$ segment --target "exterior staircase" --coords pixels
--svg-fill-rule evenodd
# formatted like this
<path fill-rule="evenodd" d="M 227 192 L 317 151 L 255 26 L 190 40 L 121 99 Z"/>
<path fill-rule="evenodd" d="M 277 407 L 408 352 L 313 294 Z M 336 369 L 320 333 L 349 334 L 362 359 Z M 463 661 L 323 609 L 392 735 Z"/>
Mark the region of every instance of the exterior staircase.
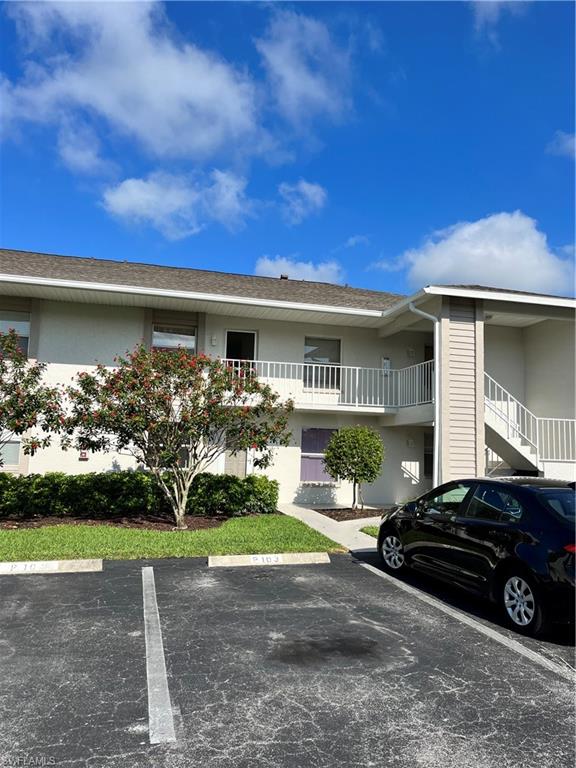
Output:
<path fill-rule="evenodd" d="M 487 447 L 493 451 L 515 471 L 548 474 L 551 468 L 563 475 L 572 468 L 576 468 L 576 420 L 541 417 L 535 415 L 516 398 L 485 372 L 485 439 Z M 559 471 L 556 465 L 563 465 Z"/>

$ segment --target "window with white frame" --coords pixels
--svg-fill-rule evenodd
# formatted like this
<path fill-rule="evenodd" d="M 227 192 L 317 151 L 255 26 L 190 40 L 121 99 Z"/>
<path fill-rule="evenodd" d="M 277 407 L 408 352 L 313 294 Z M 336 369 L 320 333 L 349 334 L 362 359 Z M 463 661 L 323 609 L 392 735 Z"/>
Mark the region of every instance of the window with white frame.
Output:
<path fill-rule="evenodd" d="M 19 465 L 20 457 L 20 442 L 17 440 L 10 440 L 2 445 L 0 448 L 0 456 L 2 460 L 2 468 L 11 467 Z"/>
<path fill-rule="evenodd" d="M 313 337 L 305 337 L 304 356 L 304 387 L 327 390 L 332 389 L 339 389 L 340 383 L 341 339 Z"/>
<path fill-rule="evenodd" d="M 30 313 L 18 311 L 0 310 L 0 333 L 6 334 L 12 329 L 17 333 L 19 346 L 23 354 L 27 355 L 28 351 L 30 330 Z"/>
<path fill-rule="evenodd" d="M 192 353 L 196 353 L 196 328 L 192 326 L 153 324 L 152 345 L 153 349 L 173 350 L 182 348 Z"/>
<path fill-rule="evenodd" d="M 337 431 L 336 429 L 302 428 L 301 449 L 301 471 L 300 476 L 301 482 L 308 483 L 335 483 L 325 470 L 323 461 L 326 447 L 333 433 Z"/>

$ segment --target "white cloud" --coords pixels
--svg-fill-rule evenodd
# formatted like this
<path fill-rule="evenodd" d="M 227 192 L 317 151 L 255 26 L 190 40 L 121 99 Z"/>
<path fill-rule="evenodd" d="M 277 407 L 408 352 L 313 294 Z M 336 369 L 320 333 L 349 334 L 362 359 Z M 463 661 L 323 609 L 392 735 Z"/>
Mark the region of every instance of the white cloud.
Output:
<path fill-rule="evenodd" d="M 294 225 L 301 223 L 304 219 L 313 214 L 317 213 L 325 206 L 327 199 L 327 192 L 321 185 L 301 179 L 296 184 L 290 184 L 285 182 L 279 185 L 278 190 L 280 195 L 283 200 L 282 207 L 283 214 L 287 222 Z"/>
<path fill-rule="evenodd" d="M 151 2 L 70 2 L 55 3 L 12 3 L 9 10 L 29 48 L 30 56 L 24 77 L 18 82 L 2 81 L 4 120 L 16 122 L 23 120 L 60 125 L 72 113 L 95 116 L 116 131 L 157 156 L 196 158 L 210 157 L 218 152 L 249 148 L 251 155 L 259 150 L 263 137 L 258 125 L 255 84 L 249 76 L 213 53 L 177 39 L 168 26 L 160 4 Z"/>
<path fill-rule="evenodd" d="M 277 277 L 285 273 L 290 279 L 294 279 L 332 283 L 344 283 L 344 273 L 340 264 L 335 261 L 328 261 L 317 263 L 296 260 L 296 257 L 268 256 L 263 256 L 256 262 L 255 273 L 260 276 Z"/>
<path fill-rule="evenodd" d="M 338 46 L 331 36 L 327 26 L 319 21 L 292 11 L 276 11 L 264 35 L 254 42 L 262 58 L 278 110 L 293 126 L 302 126 L 318 115 L 326 115 L 332 118 L 340 117 L 352 104 L 349 96 L 350 74 L 350 58 L 349 51 Z"/>
<path fill-rule="evenodd" d="M 574 159 L 576 155 L 576 135 L 559 130 L 556 131 L 552 140 L 547 146 L 546 150 L 550 154 L 569 157 Z"/>
<path fill-rule="evenodd" d="M 230 172 L 215 170 L 211 173 L 212 184 L 204 190 L 204 205 L 207 215 L 219 222 L 229 229 L 234 230 L 242 227 L 246 218 L 254 213 L 255 203 L 246 196 L 245 191 L 247 180 Z"/>
<path fill-rule="evenodd" d="M 398 263 L 408 268 L 408 280 L 415 287 L 430 284 L 477 284 L 495 287 L 567 295 L 572 293 L 574 285 L 574 268 L 572 260 L 559 258 L 549 247 L 545 236 L 537 227 L 537 222 L 519 211 L 511 213 L 497 213 L 473 222 L 461 222 L 453 226 L 435 233 L 419 248 L 405 252 Z M 386 268 L 385 264 L 379 263 L 380 268 Z"/>
<path fill-rule="evenodd" d="M 386 272 L 397 272 L 407 268 L 407 261 L 406 256 L 402 255 L 393 259 L 384 258 L 372 264 L 371 267 L 379 269 Z"/>
<path fill-rule="evenodd" d="M 253 203 L 245 195 L 246 180 L 227 172 L 213 170 L 208 179 L 191 179 L 185 176 L 158 172 L 150 174 L 147 178 L 129 178 L 116 185 L 105 190 L 102 203 L 107 212 L 123 220 L 152 226 L 170 240 L 180 239 L 196 234 L 212 221 L 216 221 L 231 229 L 239 228 L 252 211 Z"/>
<path fill-rule="evenodd" d="M 54 129 L 57 149 L 63 164 L 77 174 L 118 174 L 126 146 L 152 157 L 156 173 L 127 171 L 125 180 L 104 192 L 104 207 L 116 215 L 148 222 L 173 238 L 196 232 L 209 220 L 219 220 L 229 227 L 240 226 L 249 209 L 244 193 L 245 181 L 234 174 L 213 172 L 210 183 L 197 181 L 210 165 L 247 169 L 249 158 L 264 154 L 271 163 L 293 162 L 296 156 L 290 144 L 297 135 L 278 120 L 279 114 L 295 128 L 304 128 L 317 116 L 340 117 L 351 107 L 352 52 L 379 49 L 378 30 L 369 24 L 356 31 L 348 19 L 346 41 L 339 46 L 324 22 L 293 11 L 272 9 L 264 32 L 254 42 L 263 65 L 258 72 L 224 59 L 220 54 L 189 42 L 171 25 L 161 2 L 46 2 L 38 3 L 12 3 L 6 9 L 16 25 L 23 62 L 22 75 L 9 79 L 0 75 L 0 98 L 3 109 L 3 131 L 9 135 L 30 122 Z M 327 196 L 322 186 L 302 180 L 279 186 L 283 215 L 294 225 L 325 207 Z M 192 182 L 187 174 L 193 161 L 199 173 Z M 186 171 L 174 164 L 186 161 Z M 157 209 L 150 203 L 158 199 Z"/>
<path fill-rule="evenodd" d="M 562 246 L 557 251 L 564 256 L 574 259 L 576 258 L 576 243 L 572 243 L 570 244 L 566 244 Z"/>
<path fill-rule="evenodd" d="M 504 13 L 508 13 L 518 15 L 524 12 L 527 0 L 472 0 L 471 4 L 474 17 L 475 28 L 478 33 L 485 34 L 492 43 L 497 45 L 498 40 L 496 28 Z"/>
<path fill-rule="evenodd" d="M 348 238 L 343 247 L 346 248 L 353 248 L 361 245 L 365 246 L 369 246 L 371 242 L 369 236 L 360 234 L 358 235 L 354 235 Z"/>
<path fill-rule="evenodd" d="M 100 153 L 101 147 L 97 136 L 89 127 L 81 125 L 74 125 L 64 122 L 58 134 L 58 150 L 62 161 L 70 170 L 85 174 L 95 174 L 104 173 L 112 169 L 112 164 L 103 159 Z"/>

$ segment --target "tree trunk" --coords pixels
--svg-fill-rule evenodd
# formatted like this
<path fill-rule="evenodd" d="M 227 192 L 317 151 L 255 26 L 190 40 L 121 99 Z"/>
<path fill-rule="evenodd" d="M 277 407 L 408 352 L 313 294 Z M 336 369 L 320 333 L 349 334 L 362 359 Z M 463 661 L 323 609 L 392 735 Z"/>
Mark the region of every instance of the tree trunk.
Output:
<path fill-rule="evenodd" d="M 353 500 L 352 509 L 355 510 L 357 509 L 357 483 L 355 479 L 353 482 Z"/>
<path fill-rule="evenodd" d="M 176 529 L 179 530 L 187 530 L 188 528 L 183 515 L 180 515 L 176 517 Z"/>
<path fill-rule="evenodd" d="M 188 527 L 185 521 L 186 508 L 187 502 L 187 493 L 182 494 L 177 492 L 174 501 L 173 507 L 177 530 L 186 530 Z"/>
<path fill-rule="evenodd" d="M 170 485 L 166 483 L 160 471 L 156 468 L 152 468 L 156 481 L 162 490 L 172 509 L 174 516 L 177 530 L 187 530 L 188 526 L 186 525 L 185 518 L 188 495 L 192 479 L 181 485 L 179 484 L 177 479 L 172 481 Z"/>

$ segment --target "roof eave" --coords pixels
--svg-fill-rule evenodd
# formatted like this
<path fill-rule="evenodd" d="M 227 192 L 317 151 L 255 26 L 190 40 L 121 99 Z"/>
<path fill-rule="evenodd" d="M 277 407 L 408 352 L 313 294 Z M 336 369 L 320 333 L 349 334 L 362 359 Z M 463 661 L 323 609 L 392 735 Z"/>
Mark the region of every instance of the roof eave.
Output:
<path fill-rule="evenodd" d="M 555 297 L 546 295 L 526 294 L 513 292 L 509 292 L 504 289 L 500 290 L 490 290 L 461 288 L 448 286 L 428 285 L 421 290 L 424 294 L 468 298 L 473 298 L 502 301 L 508 301 L 516 303 L 542 305 L 576 309 L 576 299 L 561 297 Z"/>
<path fill-rule="evenodd" d="M 265 308 L 326 313 L 368 318 L 380 318 L 383 314 L 382 310 L 361 309 L 357 308 L 295 302 L 211 293 L 183 291 L 177 291 L 165 289 L 153 289 L 149 287 L 57 279 L 8 274 L 0 274 L 0 283 L 8 283 L 41 287 L 91 291 L 102 293 L 124 294 L 206 302 L 215 302 L 236 305 L 260 306 Z"/>

